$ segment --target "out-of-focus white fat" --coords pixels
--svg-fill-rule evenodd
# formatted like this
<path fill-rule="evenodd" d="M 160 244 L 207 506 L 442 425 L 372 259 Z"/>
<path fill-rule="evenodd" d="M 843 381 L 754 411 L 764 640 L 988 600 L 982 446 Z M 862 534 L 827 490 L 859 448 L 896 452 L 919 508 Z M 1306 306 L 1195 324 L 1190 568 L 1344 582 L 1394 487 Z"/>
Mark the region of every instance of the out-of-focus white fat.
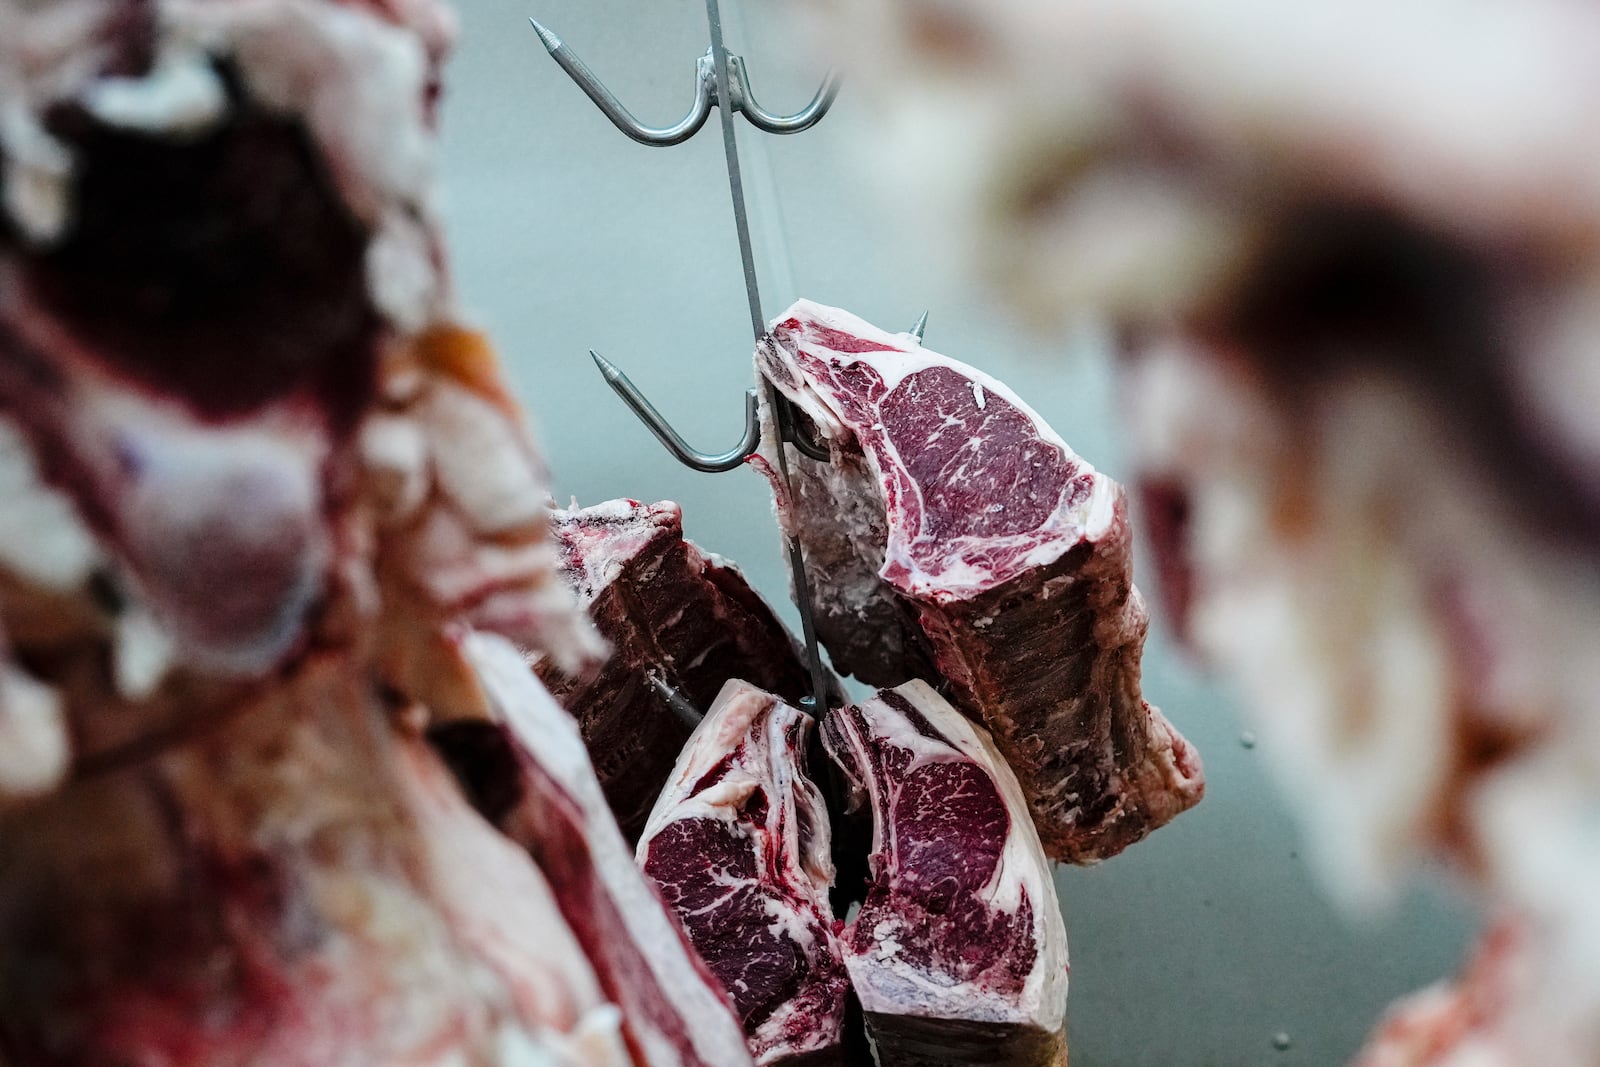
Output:
<path fill-rule="evenodd" d="M 1392 380 L 1358 377 L 1327 387 L 1291 427 L 1254 381 L 1197 351 L 1175 343 L 1154 348 L 1138 362 L 1127 386 L 1143 469 L 1188 490 L 1191 513 L 1187 552 L 1195 576 L 1190 624 L 1195 642 L 1240 683 L 1264 749 L 1305 822 L 1324 878 L 1350 902 L 1378 901 L 1425 858 L 1456 847 L 1443 835 L 1464 831 L 1484 868 L 1479 877 L 1492 896 L 1547 918 L 1562 917 L 1574 949 L 1582 945 L 1600 969 L 1600 911 L 1589 888 L 1600 884 L 1600 788 L 1600 667 L 1586 647 L 1600 630 L 1600 577 L 1554 548 L 1476 484 L 1479 474 L 1435 424 L 1420 397 Z M 1528 740 L 1504 764 L 1485 770 L 1471 766 L 1463 740 L 1481 728 Z"/>
<path fill-rule="evenodd" d="M 0 657 L 0 811 L 8 799 L 29 797 L 47 792 L 59 784 L 66 772 L 70 756 L 70 739 L 61 698 L 55 691 L 4 659 Z"/>
<path fill-rule="evenodd" d="M 33 449 L 11 419 L 0 416 L 0 499 L 6 503 L 0 510 L 0 569 L 47 589 L 69 593 L 81 586 L 103 559 L 98 546 L 67 495 L 43 482 Z"/>
<path fill-rule="evenodd" d="M 1366 191 L 1450 228 L 1592 240 L 1600 235 L 1600 161 L 1582 148 L 1600 138 L 1600 117 L 1585 104 L 1600 92 L 1600 12 L 1561 0 L 1495 0 L 1467 5 L 1429 0 L 1394 7 L 1379 0 L 1274 6 L 1247 0 L 1171 4 L 1162 0 L 913 4 L 898 0 L 809 0 L 802 5 L 823 53 L 843 63 L 872 106 L 873 174 L 918 231 L 935 231 L 942 250 L 990 275 L 1016 306 L 1054 320 L 1070 305 L 1158 316 L 1180 310 L 1248 253 L 1260 222 L 1296 191 Z"/>
<path fill-rule="evenodd" d="M 431 54 L 453 36 L 453 24 L 430 3 L 391 4 L 409 23 L 399 26 L 369 7 L 318 0 L 156 0 L 157 60 L 144 77 L 100 77 L 105 20 L 115 14 L 111 5 L 75 0 L 40 5 L 18 0 L 0 0 L 0 141 L 10 161 L 0 201 L 25 235 L 43 245 L 58 238 L 71 223 L 73 161 L 70 150 L 44 130 L 42 115 L 53 105 L 77 101 L 104 123 L 183 141 L 211 128 L 227 117 L 226 98 L 212 65 L 219 57 L 233 60 L 252 98 L 269 108 L 302 118 L 316 141 L 347 206 L 375 231 L 367 255 L 368 285 L 375 304 L 404 333 L 414 332 L 448 312 L 450 297 L 428 231 L 437 216 L 434 187 L 434 135 L 424 106 Z"/>

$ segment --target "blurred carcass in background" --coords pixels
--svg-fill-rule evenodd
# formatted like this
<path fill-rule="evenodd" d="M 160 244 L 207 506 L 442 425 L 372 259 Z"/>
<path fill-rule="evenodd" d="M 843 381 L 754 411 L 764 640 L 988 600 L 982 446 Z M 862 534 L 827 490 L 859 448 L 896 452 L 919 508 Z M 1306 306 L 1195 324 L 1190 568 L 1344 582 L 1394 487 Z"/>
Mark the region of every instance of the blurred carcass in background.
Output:
<path fill-rule="evenodd" d="M 1501 920 L 1461 981 L 1401 1004 L 1363 1058 L 1368 1065 L 1600 1064 L 1600 425 L 1600 110 L 1600 11 L 1568 0 L 1267 5 L 1249 0 L 997 0 L 807 0 L 797 5 L 818 44 L 872 100 L 871 172 L 927 235 L 950 260 L 986 280 L 1021 316 L 1047 326 L 1087 310 L 1113 322 L 1140 498 L 1168 616 L 1192 650 L 1236 682 L 1283 785 L 1309 828 L 1328 887 L 1352 906 L 1380 902 L 1410 870 L 1442 862 Z"/>

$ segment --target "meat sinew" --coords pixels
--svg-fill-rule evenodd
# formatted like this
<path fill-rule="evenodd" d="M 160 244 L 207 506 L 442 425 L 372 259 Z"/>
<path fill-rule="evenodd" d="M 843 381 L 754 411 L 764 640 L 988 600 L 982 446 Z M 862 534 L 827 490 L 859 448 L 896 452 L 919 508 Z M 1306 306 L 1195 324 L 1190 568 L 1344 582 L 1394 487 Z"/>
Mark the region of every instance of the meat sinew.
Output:
<path fill-rule="evenodd" d="M 862 1006 L 879 1063 L 885 1066 L 944 1064 L 1065 1065 L 1065 1010 L 1068 980 L 1067 940 L 1051 872 L 1016 779 L 986 734 L 921 681 L 913 681 L 827 715 L 822 728 L 824 744 L 852 777 L 862 804 L 870 806 L 874 830 L 873 881 L 865 901 L 843 936 L 848 972 Z"/>
<path fill-rule="evenodd" d="M 789 451 L 794 496 L 778 495 L 781 520 L 801 538 L 817 603 L 819 632 L 836 667 L 874 685 L 893 685 L 914 677 L 945 683 L 962 709 L 984 720 L 1019 779 L 1049 855 L 1089 863 L 1113 855 L 1199 801 L 1204 786 L 1199 756 L 1140 692 L 1140 658 L 1148 620 L 1131 578 L 1132 537 L 1122 488 L 1081 459 L 1011 391 L 980 371 L 922 348 L 910 335 L 886 333 L 845 312 L 801 300 L 778 318 L 757 349 L 757 368 L 799 409 L 831 453 L 825 464 Z"/>
<path fill-rule="evenodd" d="M 810 683 L 790 635 L 735 567 L 683 538 L 681 509 L 675 504 L 616 500 L 589 507 L 558 510 L 553 514 L 563 577 L 613 652 L 597 670 L 570 675 L 545 656 L 535 666 L 542 680 L 579 722 L 607 798 L 628 840 L 635 841 L 692 727 L 670 711 L 649 681 L 652 674 L 678 689 L 696 707 L 705 708 L 728 680 L 738 676 L 793 702 L 805 694 Z"/>
<path fill-rule="evenodd" d="M 827 896 L 834 872 L 829 854 L 829 822 L 823 799 L 806 775 L 805 758 L 813 725 L 808 716 L 749 683 L 730 680 L 687 743 L 650 818 L 637 852 L 640 864 L 676 912 L 699 951 L 735 1002 L 757 1064 L 842 1063 L 848 982 Z"/>
<path fill-rule="evenodd" d="M 477 634 L 467 640 L 467 651 L 504 726 L 502 751 L 479 780 L 478 797 L 498 806 L 494 821 L 530 853 L 550 885 L 562 913 L 591 962 L 604 993 L 622 1010 L 624 1031 L 639 1063 L 666 1067 L 733 1067 L 750 1062 L 743 1035 L 722 991 L 634 861 L 611 816 L 575 723 L 539 682 L 523 656 L 501 638 Z M 479 723 L 445 727 L 443 732 L 476 730 Z M 495 787 L 496 765 L 513 771 Z"/>

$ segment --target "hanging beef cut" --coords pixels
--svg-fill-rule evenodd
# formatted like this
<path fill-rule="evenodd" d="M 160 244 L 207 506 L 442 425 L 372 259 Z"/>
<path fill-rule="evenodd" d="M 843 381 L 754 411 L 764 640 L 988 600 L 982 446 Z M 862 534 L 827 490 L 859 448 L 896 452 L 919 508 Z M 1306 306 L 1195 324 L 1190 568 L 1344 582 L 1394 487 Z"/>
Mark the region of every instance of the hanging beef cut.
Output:
<path fill-rule="evenodd" d="M 778 318 L 757 349 L 757 368 L 794 406 L 831 454 L 826 463 L 789 451 L 794 496 L 778 493 L 782 522 L 802 540 L 822 637 L 836 667 L 874 685 L 893 685 L 915 677 L 944 684 L 961 707 L 986 723 L 1020 782 L 1049 855 L 1087 863 L 1113 855 L 1199 801 L 1204 788 L 1199 756 L 1140 692 L 1140 659 L 1148 618 L 1131 578 L 1132 537 L 1123 489 L 1080 458 L 1009 389 L 980 371 L 924 349 L 910 335 L 886 333 L 845 312 L 801 300 Z M 767 454 L 775 439 L 768 411 Z"/>
<path fill-rule="evenodd" d="M 679 917 L 694 944 L 731 996 L 741 1017 L 757 1065 L 842 1063 L 848 983 L 827 894 L 833 878 L 828 815 L 819 791 L 806 776 L 806 755 L 814 724 L 805 714 L 747 682 L 729 681 L 685 747 L 646 826 L 637 859 Z"/>
<path fill-rule="evenodd" d="M 852 778 L 861 804 L 870 808 L 873 825 L 872 883 L 865 901 L 843 935 L 847 966 L 880 1066 L 954 1064 L 1065 1065 L 1065 1010 L 1068 968 L 1066 932 L 1047 861 L 1016 779 L 986 733 L 918 680 L 879 693 L 874 699 L 829 713 L 822 726 L 824 744 Z"/>
<path fill-rule="evenodd" d="M 554 516 L 563 577 L 614 650 L 598 670 L 570 675 L 546 657 L 536 663 L 540 678 L 579 722 L 607 798 L 628 840 L 635 841 L 693 725 L 672 712 L 649 682 L 652 674 L 678 689 L 697 709 L 707 707 L 727 680 L 741 677 L 792 702 L 808 693 L 809 679 L 792 637 L 732 564 L 705 552 L 683 537 L 681 509 L 673 502 L 647 504 L 621 498 L 590 507 L 558 510 Z"/>
<path fill-rule="evenodd" d="M 474 634 L 465 646 L 501 726 L 485 737 L 482 723 L 466 722 L 444 726 L 434 734 L 488 817 L 533 857 L 609 999 L 622 1010 L 624 1032 L 638 1062 L 656 1067 L 737 1067 L 750 1062 L 743 1035 L 722 991 L 636 864 L 607 807 L 575 723 L 538 681 L 524 657 L 502 638 Z"/>

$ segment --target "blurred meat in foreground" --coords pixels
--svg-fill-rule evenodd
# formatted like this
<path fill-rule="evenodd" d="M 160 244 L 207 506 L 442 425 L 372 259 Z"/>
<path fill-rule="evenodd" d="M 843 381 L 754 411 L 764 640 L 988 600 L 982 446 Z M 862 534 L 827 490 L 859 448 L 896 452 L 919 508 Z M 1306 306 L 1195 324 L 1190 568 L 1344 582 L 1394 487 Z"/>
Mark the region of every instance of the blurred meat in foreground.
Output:
<path fill-rule="evenodd" d="M 1591 1064 L 1600 1059 L 1600 900 L 1593 813 L 1600 804 L 1600 550 L 1600 158 L 1590 149 L 1600 135 L 1600 11 L 1563 0 L 1265 5 L 1245 1 L 812 2 L 799 5 L 872 102 L 875 171 L 954 259 L 990 280 L 1020 314 L 1047 323 L 1087 309 L 1116 323 L 1142 503 L 1157 552 L 1168 622 L 1237 683 L 1287 790 L 1309 825 L 1326 881 L 1348 901 L 1381 898 L 1407 870 L 1441 857 L 1479 888 L 1483 901 L 1539 933 L 1517 952 L 1531 974 L 1561 974 L 1559 998 L 1536 993 L 1544 979 L 1496 984 L 1497 1014 L 1520 1023 L 1467 1055 L 1431 1044 L 1394 1063 Z M 1481 964 L 1463 987 L 1482 990 Z"/>
<path fill-rule="evenodd" d="M 485 338 L 459 324 L 433 205 L 433 114 L 452 18 L 430 0 L 336 3 L 329 0 L 0 0 L 0 620 L 0 1058 L 14 1067 L 101 1067 L 108 1064 L 315 1067 L 749 1063 L 736 1019 L 615 836 L 604 891 L 635 894 L 604 946 L 574 920 L 565 828 L 548 822 L 503 832 L 472 806 L 429 742 L 449 723 L 511 714 L 488 696 L 469 642 L 494 641 L 551 713 L 563 717 L 506 638 L 575 673 L 604 649 L 556 573 L 542 465 Z M 609 820 L 571 722 L 576 758 L 561 763 L 565 784 Z"/>

